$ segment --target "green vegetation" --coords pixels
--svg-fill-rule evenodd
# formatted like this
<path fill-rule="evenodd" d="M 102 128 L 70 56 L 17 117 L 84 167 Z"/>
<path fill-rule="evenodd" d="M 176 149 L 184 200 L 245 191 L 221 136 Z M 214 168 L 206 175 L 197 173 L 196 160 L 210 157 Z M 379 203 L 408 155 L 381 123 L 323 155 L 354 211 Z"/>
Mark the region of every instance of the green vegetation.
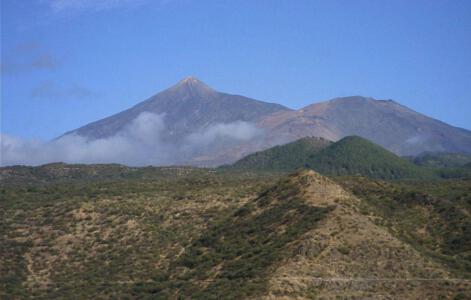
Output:
<path fill-rule="evenodd" d="M 210 227 L 200 238 L 195 241 L 175 263 L 174 269 L 185 268 L 179 271 L 175 280 L 183 282 L 177 293 L 185 298 L 190 297 L 197 299 L 241 299 L 251 297 L 260 297 L 267 292 L 267 281 L 274 267 L 286 256 L 287 245 L 296 240 L 309 230 L 329 212 L 331 208 L 321 207 L 315 207 L 305 204 L 303 200 L 297 197 L 299 193 L 296 187 L 286 180 L 277 184 L 277 187 L 266 192 L 253 202 L 248 203 Z M 165 290 L 167 296 L 172 294 Z M 203 286 L 201 282 L 209 282 Z"/>
<path fill-rule="evenodd" d="M 424 179 L 439 178 L 434 171 L 417 166 L 410 162 L 363 138 L 353 136 L 342 139 L 334 144 L 322 139 L 306 138 L 288 144 L 274 147 L 270 149 L 250 155 L 240 160 L 230 167 L 234 169 L 291 171 L 300 168 L 310 168 L 324 175 L 334 176 L 351 175 L 361 175 L 373 178 L 388 179 Z"/>
<path fill-rule="evenodd" d="M 471 168 L 467 168 L 465 165 L 464 167 L 456 168 L 446 168 L 430 169 L 441 178 L 444 179 L 453 179 L 451 178 L 460 179 L 471 179 Z"/>
<path fill-rule="evenodd" d="M 179 252 L 200 235 L 207 226 L 222 216 L 237 209 L 246 201 L 268 187 L 276 177 L 269 174 L 260 175 L 248 172 L 233 172 L 229 174 L 212 170 L 188 168 L 141 168 L 130 176 L 115 179 L 105 178 L 99 171 L 95 180 L 81 179 L 60 180 L 54 176 L 36 183 L 24 184 L 29 178 L 10 173 L 0 188 L 0 237 L 0 299 L 16 299 L 34 298 L 42 299 L 65 298 L 141 298 L 149 293 L 141 287 L 158 281 L 167 274 L 170 263 L 176 260 Z M 97 166 L 80 166 L 85 173 L 97 171 Z M 103 165 L 98 168 L 109 169 Z"/>
<path fill-rule="evenodd" d="M 432 178 L 433 174 L 424 169 L 420 168 L 377 145 L 363 138 L 354 136 L 347 137 L 337 142 L 306 160 L 306 166 L 309 167 L 322 174 L 333 176 L 346 175 L 361 175 L 373 178 L 388 179 L 417 179 Z"/>
<path fill-rule="evenodd" d="M 415 164 L 420 166 L 432 168 L 456 168 L 461 167 L 467 164 L 471 164 L 471 154 L 451 153 L 431 153 L 427 152 L 415 157 L 409 157 L 408 159 Z"/>
<path fill-rule="evenodd" d="M 328 218 L 335 207 L 322 207 L 314 205 L 327 191 L 322 185 L 332 181 L 324 178 L 285 177 L 283 173 L 228 169 L 202 169 L 183 167 L 153 168 L 132 168 L 115 165 L 76 165 L 55 164 L 35 168 L 25 167 L 0 168 L 0 299 L 106 299 L 110 298 L 131 299 L 256 299 L 270 292 L 269 277 L 298 251 L 300 242 Z M 360 206 L 353 205 L 348 214 L 364 214 L 430 259 L 441 264 L 457 278 L 471 278 L 471 180 L 461 179 L 424 181 L 383 181 L 352 176 L 333 178 L 360 199 Z M 353 243 L 336 244 L 337 259 L 354 259 L 359 250 Z M 319 297 L 317 286 L 310 286 L 304 291 L 306 297 Z M 329 240 L 339 234 L 324 227 L 322 238 Z M 322 249 L 322 244 L 302 244 L 305 249 Z M 353 202 L 345 201 L 343 208 L 350 207 Z M 341 203 L 333 199 L 332 204 L 338 208 Z M 308 190 L 313 182 L 318 185 L 316 189 Z"/>
<path fill-rule="evenodd" d="M 251 154 L 238 161 L 231 166 L 225 166 L 225 168 L 258 170 L 274 170 L 291 171 L 303 167 L 307 157 L 312 156 L 332 144 L 332 142 L 322 138 L 310 137 L 305 137 L 294 142 L 279 146 L 274 147 L 269 149 Z"/>

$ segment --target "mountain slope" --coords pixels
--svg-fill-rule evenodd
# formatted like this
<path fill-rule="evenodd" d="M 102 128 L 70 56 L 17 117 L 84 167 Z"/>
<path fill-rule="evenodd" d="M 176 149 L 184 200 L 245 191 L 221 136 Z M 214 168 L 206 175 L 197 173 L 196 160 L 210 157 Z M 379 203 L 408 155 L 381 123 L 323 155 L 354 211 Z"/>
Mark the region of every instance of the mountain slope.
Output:
<path fill-rule="evenodd" d="M 386 229 L 375 224 L 375 217 L 362 215 L 359 211 L 361 201 L 330 180 L 311 171 L 302 171 L 282 180 L 255 199 L 250 201 L 212 226 L 188 247 L 177 260 L 168 277 L 180 284 L 161 284 L 156 295 L 165 298 L 174 297 L 202 299 L 215 298 L 242 299 L 303 299 L 315 297 L 333 299 L 340 297 L 352 299 L 364 299 L 372 294 L 404 299 L 414 294 L 423 299 L 438 295 L 456 294 L 460 288 L 464 291 L 471 286 L 448 280 L 450 274 L 446 267 L 419 252 L 394 236 Z"/>
<path fill-rule="evenodd" d="M 138 117 L 141 113 L 145 112 L 163 115 L 167 133 L 166 139 L 177 141 L 186 135 L 214 124 L 241 121 L 251 122 L 275 112 L 290 110 L 284 106 L 255 100 L 242 96 L 223 93 L 214 90 L 196 78 L 192 77 L 187 77 L 175 85 L 124 111 L 101 120 L 91 123 L 67 133 L 73 133 L 94 139 L 108 137 L 116 134 Z"/>
<path fill-rule="evenodd" d="M 354 135 L 360 136 L 372 141 L 399 155 L 417 155 L 426 151 L 437 152 L 471 153 L 471 131 L 451 126 L 442 122 L 418 113 L 392 100 L 378 100 L 358 96 L 333 99 L 329 101 L 313 104 L 296 111 L 278 112 L 261 120 L 258 124 L 270 132 L 269 140 L 282 138 L 287 142 L 292 141 L 304 136 L 319 136 L 335 141 L 347 136 Z"/>
<path fill-rule="evenodd" d="M 387 182 L 378 180 L 370 180 L 363 177 L 335 177 L 336 181 L 363 201 L 362 212 L 367 215 L 372 214 L 381 216 L 384 225 L 400 239 L 413 246 L 425 255 L 433 258 L 450 267 L 458 277 L 471 278 L 471 220 L 468 190 L 470 181 L 466 180 L 427 181 L 416 182 L 406 181 Z"/>
<path fill-rule="evenodd" d="M 305 137 L 294 142 L 283 145 L 273 147 L 266 150 L 254 153 L 247 156 L 234 163 L 231 167 L 237 169 L 268 170 L 294 170 L 304 166 L 306 159 L 332 144 L 332 142 L 322 138 L 312 137 Z"/>
<path fill-rule="evenodd" d="M 455 283 L 446 279 L 452 277 L 444 266 L 421 253 L 392 234 L 388 229 L 381 226 L 381 219 L 372 215 L 368 216 L 361 213 L 362 201 L 352 195 L 330 180 L 311 171 L 304 171 L 291 177 L 292 182 L 297 182 L 302 198 L 307 204 L 317 207 L 333 207 L 329 214 L 318 222 L 296 242 L 292 244 L 292 255 L 279 264 L 270 279 L 268 299 L 285 299 L 291 295 L 305 298 L 337 299 L 440 299 L 439 295 L 454 294 L 459 286 L 469 293 L 470 286 L 466 283 Z"/>

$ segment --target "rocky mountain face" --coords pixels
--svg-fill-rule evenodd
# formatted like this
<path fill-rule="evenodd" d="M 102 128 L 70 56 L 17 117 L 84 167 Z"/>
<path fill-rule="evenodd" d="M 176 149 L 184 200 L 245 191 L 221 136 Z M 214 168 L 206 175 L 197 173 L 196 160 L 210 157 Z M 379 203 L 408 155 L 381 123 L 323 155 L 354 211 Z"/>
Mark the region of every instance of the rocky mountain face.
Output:
<path fill-rule="evenodd" d="M 337 98 L 329 101 L 313 104 L 296 111 L 280 112 L 267 117 L 260 121 L 259 125 L 268 131 L 271 139 L 279 140 L 280 138 L 291 141 L 307 135 L 320 136 L 335 141 L 347 136 L 355 135 L 363 137 L 376 143 L 399 155 L 416 155 L 426 151 L 439 152 L 462 152 L 467 153 L 471 152 L 471 131 L 454 127 L 416 112 L 392 100 L 378 100 L 356 96 L 352 97 Z"/>
<path fill-rule="evenodd" d="M 239 121 L 246 122 L 256 121 L 262 117 L 277 112 L 291 110 L 281 105 L 259 101 L 242 96 L 223 93 L 216 91 L 194 77 L 187 77 L 171 87 L 153 96 L 129 109 L 106 118 L 89 124 L 67 133 L 74 133 L 91 138 L 104 138 L 115 135 L 122 130 L 142 113 L 151 113 L 163 116 L 167 135 L 166 139 L 177 141 L 190 134 L 216 124 L 225 124 Z"/>
<path fill-rule="evenodd" d="M 454 127 L 416 112 L 391 100 L 378 100 L 358 96 L 333 99 L 329 101 L 313 104 L 298 110 L 292 110 L 281 105 L 254 100 L 246 97 L 218 92 L 194 77 L 188 77 L 169 88 L 127 110 L 69 132 L 65 136 L 74 134 L 93 140 L 108 138 L 126 132 L 130 135 L 140 134 L 144 130 L 141 140 L 159 139 L 159 147 L 146 153 L 166 152 L 164 155 L 173 157 L 159 160 L 157 164 L 186 164 L 200 166 L 214 166 L 233 162 L 251 153 L 296 140 L 308 136 L 318 136 L 335 142 L 347 136 L 356 135 L 370 140 L 399 155 L 417 155 L 423 152 L 471 153 L 471 131 Z M 159 130 L 158 138 L 148 133 Z"/>

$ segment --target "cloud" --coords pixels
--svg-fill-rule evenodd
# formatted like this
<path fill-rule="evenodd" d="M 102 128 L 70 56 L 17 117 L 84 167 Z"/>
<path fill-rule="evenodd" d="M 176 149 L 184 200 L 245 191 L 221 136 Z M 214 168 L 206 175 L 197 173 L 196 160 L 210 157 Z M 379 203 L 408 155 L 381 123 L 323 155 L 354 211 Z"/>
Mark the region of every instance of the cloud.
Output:
<path fill-rule="evenodd" d="M 31 62 L 31 66 L 33 69 L 44 70 L 56 70 L 59 65 L 58 61 L 51 55 L 46 53 L 42 53 L 44 54 L 39 55 L 32 60 Z"/>
<path fill-rule="evenodd" d="M 55 56 L 41 49 L 41 44 L 34 42 L 29 43 L 24 43 L 16 45 L 14 53 L 7 54 L 1 61 L 0 68 L 2 74 L 12 74 L 25 73 L 33 71 L 54 71 L 60 67 L 60 62 Z"/>
<path fill-rule="evenodd" d="M 55 140 L 48 142 L 44 142 L 36 140 L 24 140 L 7 135 L 2 134 L 1 139 L 2 165 L 22 164 L 31 165 L 35 165 L 58 161 L 70 163 L 100 163 L 113 162 L 134 165 L 140 165 L 148 163 L 160 164 L 168 160 L 168 153 L 164 143 L 161 142 L 160 137 L 164 128 L 162 116 L 149 113 L 144 113 L 140 115 L 120 133 L 114 136 L 108 138 L 93 140 L 75 134 L 67 135 Z"/>
<path fill-rule="evenodd" d="M 68 163 L 117 163 L 134 166 L 151 165 L 164 165 L 181 164 L 190 160 L 192 156 L 208 149 L 216 149 L 221 141 L 225 141 L 226 146 L 231 144 L 249 140 L 258 136 L 262 132 L 255 125 L 245 122 L 237 122 L 225 124 L 216 124 L 188 136 L 178 143 L 165 142 L 165 136 L 167 129 L 163 115 L 145 112 L 136 117 L 132 122 L 116 135 L 106 138 L 91 140 L 76 134 L 70 134 L 49 142 L 45 142 L 37 140 L 24 140 L 4 134 L 1 135 L 0 148 L 2 155 L 0 163 L 3 166 L 20 164 L 25 165 L 37 165 L 60 161 Z"/>
<path fill-rule="evenodd" d="M 406 139 L 405 143 L 411 145 L 418 145 L 426 143 L 430 138 L 430 136 L 426 134 L 418 134 L 416 135 L 411 136 L 407 139 Z"/>
<path fill-rule="evenodd" d="M 40 50 L 41 46 L 41 44 L 37 42 L 31 41 L 32 42 L 28 42 L 20 43 L 15 47 L 17 52 L 24 53 L 33 52 L 37 50 Z"/>
<path fill-rule="evenodd" d="M 82 86 L 74 85 L 70 87 L 66 87 L 60 86 L 55 83 L 51 81 L 43 81 L 40 85 L 36 87 L 31 90 L 31 97 L 35 98 L 58 99 L 80 99 L 96 97 L 98 96 L 98 93 L 87 88 Z"/>
<path fill-rule="evenodd" d="M 89 11 L 94 12 L 108 10 L 122 7 L 137 6 L 150 2 L 149 0 L 40 0 L 40 3 L 47 5 L 52 12 L 56 14 L 70 13 L 83 12 Z"/>
<path fill-rule="evenodd" d="M 190 144 L 195 145 L 206 146 L 215 142 L 216 141 L 221 141 L 225 140 L 246 141 L 251 139 L 261 134 L 262 130 L 251 123 L 246 122 L 242 121 L 238 121 L 231 123 L 226 123 L 216 124 L 198 132 L 189 135 L 186 139 Z"/>

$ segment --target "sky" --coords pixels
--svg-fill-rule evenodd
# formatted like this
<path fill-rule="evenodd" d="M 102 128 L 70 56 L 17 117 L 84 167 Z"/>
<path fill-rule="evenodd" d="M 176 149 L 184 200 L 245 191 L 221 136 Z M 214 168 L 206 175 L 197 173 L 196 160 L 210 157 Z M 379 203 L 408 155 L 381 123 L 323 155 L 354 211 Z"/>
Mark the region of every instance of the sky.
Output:
<path fill-rule="evenodd" d="M 68 131 L 123 110 L 174 84 L 182 78 L 192 75 L 218 90 L 276 103 L 295 108 L 341 96 L 359 95 L 383 99 L 392 99 L 417 111 L 456 126 L 471 129 L 471 1 L 446 0 L 385 1 L 286 1 L 120 0 L 1 0 L 1 133 L 27 139 L 52 139 Z"/>

